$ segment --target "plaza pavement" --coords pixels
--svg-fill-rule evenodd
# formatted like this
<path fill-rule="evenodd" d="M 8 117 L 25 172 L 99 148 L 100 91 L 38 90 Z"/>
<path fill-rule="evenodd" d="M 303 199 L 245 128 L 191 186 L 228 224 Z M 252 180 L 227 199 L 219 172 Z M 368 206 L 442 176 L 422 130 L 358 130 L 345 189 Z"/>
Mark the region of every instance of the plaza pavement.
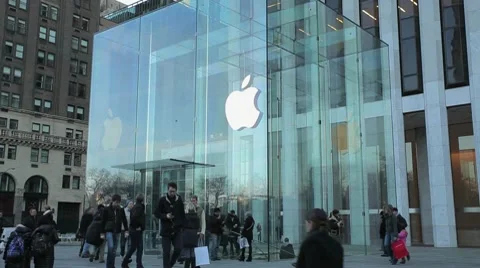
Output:
<path fill-rule="evenodd" d="M 453 268 L 480 267 L 480 249 L 460 249 L 456 248 L 450 249 L 430 248 L 426 247 L 424 248 L 416 247 L 410 249 L 412 260 L 404 265 L 400 265 L 400 267 L 445 268 Z M 55 268 L 96 268 L 105 267 L 105 264 L 93 263 L 89 263 L 87 259 L 81 259 L 77 256 L 78 252 L 78 246 L 56 246 L 56 253 Z M 379 256 L 380 252 L 372 253 L 373 255 L 358 255 L 345 257 L 345 268 L 356 268 L 369 267 L 373 268 L 390 266 L 387 259 Z M 241 263 L 237 261 L 228 260 L 211 263 L 208 267 L 217 268 L 291 268 L 291 261 L 277 261 L 273 262 L 257 261 L 250 263 Z M 162 260 L 156 256 L 144 256 L 144 268 L 157 267 L 162 267 Z M 116 267 L 120 267 L 120 258 L 117 258 L 117 263 Z M 3 261 L 0 261 L 0 267 L 4 267 Z M 180 268 L 184 266 L 177 264 L 175 267 Z M 133 262 L 131 267 L 136 267 Z"/>

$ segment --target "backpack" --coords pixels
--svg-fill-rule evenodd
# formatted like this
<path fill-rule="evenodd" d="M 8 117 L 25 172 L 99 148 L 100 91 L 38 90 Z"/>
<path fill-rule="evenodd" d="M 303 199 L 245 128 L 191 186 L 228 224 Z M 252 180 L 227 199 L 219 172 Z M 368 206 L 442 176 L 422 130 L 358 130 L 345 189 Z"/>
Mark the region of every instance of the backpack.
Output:
<path fill-rule="evenodd" d="M 11 233 L 12 238 L 11 242 L 10 242 L 6 253 L 7 259 L 16 259 L 23 258 L 25 251 L 24 240 L 23 236 L 15 232 Z"/>
<path fill-rule="evenodd" d="M 38 232 L 36 232 L 33 237 L 31 247 L 32 255 L 35 257 L 45 256 L 48 252 L 51 247 L 51 243 L 48 237 L 48 235 Z"/>

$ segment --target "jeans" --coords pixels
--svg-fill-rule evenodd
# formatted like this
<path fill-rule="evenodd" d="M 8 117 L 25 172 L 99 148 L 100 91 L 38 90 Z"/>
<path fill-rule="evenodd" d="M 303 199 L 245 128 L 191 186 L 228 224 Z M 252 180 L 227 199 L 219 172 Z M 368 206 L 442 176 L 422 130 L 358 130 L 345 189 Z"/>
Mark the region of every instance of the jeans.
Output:
<path fill-rule="evenodd" d="M 125 231 L 123 231 L 121 232 L 120 243 L 120 254 L 122 257 L 125 256 L 126 249 L 130 248 L 131 244 L 130 237 L 125 237 Z"/>
<path fill-rule="evenodd" d="M 216 234 L 211 233 L 210 236 L 209 240 L 210 244 L 209 243 L 210 258 L 211 260 L 215 260 L 218 259 L 218 252 L 219 242 L 220 236 Z"/>
<path fill-rule="evenodd" d="M 162 236 L 162 240 L 163 260 L 163 267 L 166 268 L 171 268 L 176 262 L 181 253 L 182 247 L 183 247 L 182 240 L 182 234 L 183 233 L 180 232 L 176 233 L 171 236 Z M 173 244 L 174 250 L 172 256 L 171 254 L 171 248 Z"/>
<path fill-rule="evenodd" d="M 85 255 L 89 254 L 90 243 L 89 245 L 84 239 L 85 243 L 83 245 L 82 251 L 81 255 L 83 256 L 87 256 Z"/>
<path fill-rule="evenodd" d="M 106 266 L 108 268 L 115 268 L 115 264 L 116 252 L 118 245 L 119 240 L 119 236 L 120 234 L 110 232 L 106 232 L 106 243 L 108 248 Z"/>
<path fill-rule="evenodd" d="M 229 237 L 230 251 L 230 255 L 239 254 L 240 252 L 240 247 L 238 241 L 238 236 L 234 235 Z M 235 247 L 235 252 L 234 250 Z"/>
<path fill-rule="evenodd" d="M 126 254 L 123 260 L 123 264 L 128 264 L 129 259 L 130 259 L 135 251 L 136 251 L 136 260 L 137 268 L 142 268 L 143 266 L 142 262 L 143 248 L 143 231 L 139 231 L 135 230 L 130 232 L 130 238 L 129 236 L 130 245 Z"/>
<path fill-rule="evenodd" d="M 392 237 L 390 233 L 386 233 L 384 241 L 384 246 L 385 252 L 392 260 L 393 258 L 393 253 L 391 245 L 392 241 Z"/>

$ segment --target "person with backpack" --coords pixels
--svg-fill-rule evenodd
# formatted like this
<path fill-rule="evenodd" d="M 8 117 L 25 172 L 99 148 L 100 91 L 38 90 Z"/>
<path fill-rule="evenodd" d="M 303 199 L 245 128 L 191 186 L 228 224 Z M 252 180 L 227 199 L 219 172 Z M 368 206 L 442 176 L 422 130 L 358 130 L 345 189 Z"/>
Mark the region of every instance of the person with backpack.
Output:
<path fill-rule="evenodd" d="M 55 255 L 54 250 L 55 245 L 60 241 L 55 225 L 55 222 L 52 214 L 53 210 L 47 210 L 40 218 L 38 222 L 39 227 L 38 227 L 33 231 L 32 236 L 31 250 L 34 260 L 35 268 L 53 268 L 54 266 Z"/>
<path fill-rule="evenodd" d="M 104 263 L 104 259 L 105 239 L 101 237 L 102 230 L 103 226 L 103 214 L 105 208 L 103 204 L 98 205 L 96 213 L 94 214 L 92 223 L 88 226 L 85 237 L 86 242 L 83 249 L 82 256 L 89 256 L 89 261 L 92 262 L 95 258 L 95 260 L 99 259 L 100 263 Z M 89 249 L 91 245 L 95 247 L 94 253 L 90 255 Z M 95 257 L 98 253 L 98 258 Z"/>
<path fill-rule="evenodd" d="M 29 267 L 29 262 L 26 266 L 25 260 L 25 256 L 27 256 L 30 247 L 31 239 L 31 232 L 33 231 L 24 225 L 18 224 L 14 232 L 11 233 L 6 243 L 5 250 L 3 255 L 3 259 L 5 262 L 5 268 L 20 268 Z"/>

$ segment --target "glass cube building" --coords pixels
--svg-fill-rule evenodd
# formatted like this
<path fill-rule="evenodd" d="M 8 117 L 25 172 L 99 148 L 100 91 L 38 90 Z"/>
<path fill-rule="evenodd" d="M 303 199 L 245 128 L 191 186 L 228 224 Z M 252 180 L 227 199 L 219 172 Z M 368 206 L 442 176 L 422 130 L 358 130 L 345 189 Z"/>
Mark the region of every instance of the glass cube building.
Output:
<path fill-rule="evenodd" d="M 233 209 L 243 222 L 245 212 L 251 212 L 262 231 L 255 235 L 256 255 L 271 260 L 277 259 L 282 241 L 287 238 L 297 246 L 305 236 L 304 220 L 308 211 L 314 208 L 339 209 L 345 223 L 340 236 L 347 254 L 364 254 L 380 245 L 379 229 L 381 208 L 386 204 L 396 202 L 392 136 L 388 46 L 319 1 L 309 0 L 187 0 L 155 7 L 136 16 L 133 7 L 121 11 L 129 14 L 128 20 L 122 22 L 120 13 L 110 16 L 118 25 L 95 35 L 87 169 L 87 188 L 91 197 L 91 204 L 102 202 L 115 192 L 130 200 L 138 193 L 144 193 L 147 200 L 147 229 L 145 241 L 145 253 L 155 253 L 157 221 L 152 214 L 158 199 L 167 192 L 167 182 L 177 182 L 180 194 L 187 202 L 195 194 L 209 215 L 218 206 L 224 214 Z"/>

